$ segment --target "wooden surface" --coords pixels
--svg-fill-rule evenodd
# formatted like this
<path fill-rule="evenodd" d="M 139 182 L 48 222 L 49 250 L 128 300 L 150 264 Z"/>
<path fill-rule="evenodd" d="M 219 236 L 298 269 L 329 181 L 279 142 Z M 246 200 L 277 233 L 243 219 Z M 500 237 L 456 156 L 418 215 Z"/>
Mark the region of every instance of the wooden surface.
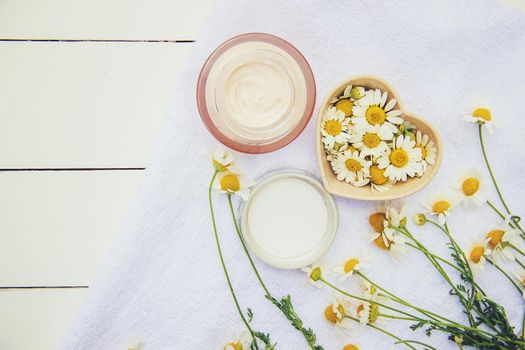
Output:
<path fill-rule="evenodd" d="M 0 5 L 0 312 L 0 350 L 56 349 L 83 298 L 94 272 L 119 229 L 131 200 L 141 180 L 154 137 L 167 111 L 178 73 L 211 7 L 211 0 L 185 1 L 166 0 L 128 1 L 1 0 Z"/>

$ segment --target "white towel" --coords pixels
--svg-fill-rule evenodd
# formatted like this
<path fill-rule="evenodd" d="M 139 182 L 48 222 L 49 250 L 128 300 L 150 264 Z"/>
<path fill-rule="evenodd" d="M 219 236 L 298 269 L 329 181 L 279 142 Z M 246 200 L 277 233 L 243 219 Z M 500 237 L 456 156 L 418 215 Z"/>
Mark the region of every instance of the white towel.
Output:
<path fill-rule="evenodd" d="M 426 193 L 449 188 L 454 175 L 465 166 L 477 166 L 486 173 L 480 151 L 476 126 L 461 120 L 464 105 L 472 98 L 486 99 L 494 108 L 494 117 L 499 125 L 493 136 L 487 136 L 487 148 L 503 191 L 517 214 L 525 215 L 525 143 L 524 139 L 525 15 L 520 9 L 495 1 L 482 0 L 460 1 L 244 1 L 217 1 L 205 28 L 179 78 L 172 109 L 157 141 L 153 159 L 146 172 L 145 179 L 125 223 L 89 292 L 83 306 L 62 345 L 62 349 L 126 349 L 138 338 L 147 349 L 221 349 L 229 334 L 244 329 L 235 310 L 220 266 L 211 226 L 205 187 L 213 171 L 205 156 L 218 145 L 201 123 L 195 103 L 195 86 L 200 67 L 211 51 L 228 37 L 247 32 L 266 32 L 281 36 L 296 46 L 311 64 L 317 83 L 317 108 L 330 89 L 347 77 L 364 74 L 376 75 L 391 83 L 409 111 L 425 116 L 440 132 L 444 145 L 443 163 L 435 180 L 423 191 L 407 199 L 414 214 Z M 336 263 L 363 247 L 375 257 L 368 274 L 388 288 L 416 303 L 457 319 L 462 317 L 458 302 L 447 294 L 449 288 L 421 255 L 412 252 L 397 264 L 367 242 L 368 216 L 375 208 L 375 203 L 336 198 L 340 216 L 340 227 L 335 243 L 326 256 L 327 263 Z M 217 195 L 215 199 L 218 224 L 227 262 L 242 306 L 253 308 L 255 328 L 270 333 L 281 349 L 306 349 L 303 338 L 291 328 L 279 312 L 265 300 L 235 236 L 224 197 Z M 316 332 L 320 343 L 327 349 L 339 349 L 348 342 L 359 342 L 364 349 L 392 349 L 392 339 L 367 328 L 340 338 L 323 318 L 323 310 L 331 300 L 331 291 L 306 285 L 304 272 L 278 270 L 255 261 L 272 292 L 279 297 L 289 292 L 299 314 Z M 311 121 L 300 137 L 284 149 L 265 155 L 237 155 L 240 168 L 254 178 L 276 168 L 295 168 L 318 174 L 315 147 L 316 110 Z M 474 210 L 457 209 L 449 220 L 451 228 L 461 244 L 467 244 L 470 238 L 481 238 L 499 220 L 487 207 Z M 489 266 L 480 277 L 480 282 L 494 298 L 505 305 L 513 323 L 519 326 L 524 309 L 523 301 L 511 285 Z M 455 345 L 437 334 L 428 339 L 419 333 L 413 334 L 401 320 L 391 323 L 387 329 L 403 338 L 427 340 L 438 349 L 456 349 Z M 435 229 L 425 227 L 416 231 L 419 238 L 441 254 L 447 254 L 444 237 Z M 495 193 L 491 190 L 491 198 L 498 203 Z"/>

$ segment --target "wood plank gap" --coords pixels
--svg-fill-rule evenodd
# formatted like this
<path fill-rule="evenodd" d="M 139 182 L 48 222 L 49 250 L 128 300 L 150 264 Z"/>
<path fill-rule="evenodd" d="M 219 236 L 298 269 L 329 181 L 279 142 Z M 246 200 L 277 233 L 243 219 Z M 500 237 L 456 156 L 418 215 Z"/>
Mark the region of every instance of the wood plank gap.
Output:
<path fill-rule="evenodd" d="M 18 290 L 23 289 L 21 290 L 28 289 L 85 289 L 90 287 L 88 286 L 0 286 L 0 290 Z"/>
<path fill-rule="evenodd" d="M 0 172 L 22 172 L 37 171 L 35 172 L 42 171 L 142 171 L 146 169 L 145 167 L 116 167 L 112 168 L 0 168 Z"/>
<path fill-rule="evenodd" d="M 95 42 L 106 43 L 194 43 L 196 40 L 188 40 L 184 39 L 180 40 L 172 40 L 140 39 L 35 39 L 23 38 L 19 39 L 9 38 L 0 38 L 0 42 L 36 42 L 73 43 L 86 43 Z"/>

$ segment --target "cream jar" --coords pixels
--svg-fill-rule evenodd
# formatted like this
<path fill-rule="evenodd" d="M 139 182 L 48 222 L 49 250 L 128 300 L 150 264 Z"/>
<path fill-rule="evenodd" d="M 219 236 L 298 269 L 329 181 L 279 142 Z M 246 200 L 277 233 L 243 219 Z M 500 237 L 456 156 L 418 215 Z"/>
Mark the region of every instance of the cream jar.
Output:
<path fill-rule="evenodd" d="M 275 267 L 291 269 L 307 266 L 319 260 L 330 247 L 335 237 L 338 225 L 338 217 L 336 205 L 333 199 L 318 181 L 303 172 L 293 171 L 286 171 L 272 174 L 259 181 L 253 189 L 247 202 L 243 204 L 241 220 L 241 229 L 243 238 L 250 249 L 256 256 L 264 262 Z"/>
<path fill-rule="evenodd" d="M 308 122 L 312 114 L 315 102 L 315 84 L 312 72 L 307 62 L 297 49 L 287 42 L 273 35 L 258 33 L 251 33 L 235 37 L 220 45 L 210 56 L 203 67 L 197 85 L 197 101 L 200 114 L 209 131 L 222 143 L 231 148 L 242 152 L 253 153 L 263 153 L 273 151 L 285 146 L 299 135 Z"/>

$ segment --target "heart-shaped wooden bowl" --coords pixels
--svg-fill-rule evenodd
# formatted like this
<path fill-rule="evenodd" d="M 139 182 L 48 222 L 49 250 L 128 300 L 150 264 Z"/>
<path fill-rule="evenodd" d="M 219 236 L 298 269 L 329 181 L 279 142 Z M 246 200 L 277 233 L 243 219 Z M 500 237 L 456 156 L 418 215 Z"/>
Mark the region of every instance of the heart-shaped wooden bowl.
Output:
<path fill-rule="evenodd" d="M 420 190 L 430 182 L 435 175 L 440 165 L 442 157 L 442 143 L 438 133 L 431 124 L 424 119 L 411 113 L 406 112 L 398 96 L 390 85 L 383 81 L 377 78 L 368 76 L 363 76 L 346 80 L 331 92 L 321 106 L 319 112 L 317 124 L 317 134 L 316 138 L 318 159 L 322 181 L 327 191 L 335 195 L 354 199 L 365 200 L 373 200 L 380 201 L 397 199 L 408 196 Z M 422 177 L 409 178 L 406 182 L 398 182 L 389 189 L 383 192 L 376 192 L 372 191 L 370 186 L 358 187 L 352 185 L 348 183 L 337 180 L 330 164 L 327 159 L 321 138 L 321 128 L 324 115 L 331 103 L 329 102 L 335 97 L 340 96 L 349 84 L 356 86 L 360 86 L 370 89 L 379 89 L 383 91 L 387 91 L 389 98 L 395 97 L 397 101 L 397 108 L 402 111 L 402 117 L 407 121 L 415 125 L 416 129 L 427 135 L 434 143 L 437 152 L 435 164 L 429 166 L 427 170 Z"/>

